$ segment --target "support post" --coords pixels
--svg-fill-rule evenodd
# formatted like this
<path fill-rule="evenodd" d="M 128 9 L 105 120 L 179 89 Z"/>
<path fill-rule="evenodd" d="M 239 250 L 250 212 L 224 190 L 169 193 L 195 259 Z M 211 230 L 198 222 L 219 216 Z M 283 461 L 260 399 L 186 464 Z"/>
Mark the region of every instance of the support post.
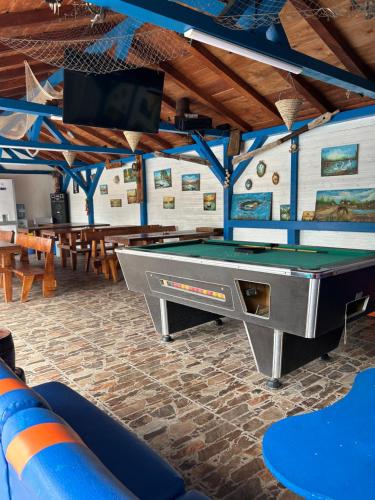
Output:
<path fill-rule="evenodd" d="M 233 240 L 233 227 L 229 226 L 229 222 L 231 214 L 231 207 L 233 192 L 233 188 L 232 179 L 230 178 L 229 184 L 225 183 L 224 186 L 224 194 L 223 192 L 224 205 L 223 209 L 224 211 L 224 240 Z M 232 156 L 227 155 L 229 141 L 227 139 L 224 143 L 223 147 L 224 169 L 228 171 L 231 177 L 233 173 Z"/>
<path fill-rule="evenodd" d="M 91 192 L 91 187 L 92 183 L 91 176 L 91 169 L 90 169 L 86 171 L 86 184 L 87 186 L 86 197 L 88 221 L 89 224 L 94 224 L 94 208 L 93 195 Z"/>
<path fill-rule="evenodd" d="M 142 226 L 148 224 L 148 218 L 147 197 L 147 181 L 146 166 L 146 162 L 142 156 L 141 169 L 142 167 L 142 180 L 143 178 L 142 187 L 143 193 L 142 200 L 143 200 L 140 204 L 140 222 Z"/>
<path fill-rule="evenodd" d="M 291 173 L 290 196 L 290 217 L 291 221 L 297 221 L 298 201 L 298 174 L 299 152 L 299 137 L 294 137 L 291 142 L 292 149 L 291 156 Z M 300 243 L 300 231 L 295 229 L 288 229 L 288 244 L 292 244 L 297 245 Z"/>

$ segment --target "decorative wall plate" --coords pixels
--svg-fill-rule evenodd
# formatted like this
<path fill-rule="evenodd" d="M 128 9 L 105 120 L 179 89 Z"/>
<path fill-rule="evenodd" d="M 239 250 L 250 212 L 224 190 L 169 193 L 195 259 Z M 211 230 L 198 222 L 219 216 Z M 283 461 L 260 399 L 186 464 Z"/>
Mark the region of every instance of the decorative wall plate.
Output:
<path fill-rule="evenodd" d="M 259 161 L 256 168 L 257 174 L 259 177 L 263 177 L 265 175 L 267 166 L 266 165 L 264 161 Z"/>
<path fill-rule="evenodd" d="M 251 178 L 247 179 L 245 183 L 245 187 L 247 190 L 251 190 L 253 183 L 251 179 L 249 179 Z"/>
<path fill-rule="evenodd" d="M 120 179 L 119 175 L 115 175 L 117 176 L 114 176 L 113 181 L 115 184 L 119 184 L 120 180 Z"/>
<path fill-rule="evenodd" d="M 278 173 L 276 172 L 274 172 L 272 176 L 272 181 L 274 185 L 277 185 L 279 183 L 280 177 Z"/>

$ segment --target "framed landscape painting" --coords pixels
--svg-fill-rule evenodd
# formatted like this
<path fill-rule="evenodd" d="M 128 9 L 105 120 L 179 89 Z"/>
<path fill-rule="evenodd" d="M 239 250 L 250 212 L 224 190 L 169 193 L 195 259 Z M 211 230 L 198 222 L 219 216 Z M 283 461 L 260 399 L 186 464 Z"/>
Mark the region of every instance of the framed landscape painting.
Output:
<path fill-rule="evenodd" d="M 182 176 L 182 191 L 200 191 L 200 174 L 185 174 L 183 175 Z"/>
<path fill-rule="evenodd" d="M 108 185 L 100 185 L 100 194 L 103 195 L 107 195 L 108 193 Z"/>
<path fill-rule="evenodd" d="M 137 176 L 136 171 L 131 168 L 127 168 L 123 170 L 124 178 L 124 183 L 136 182 L 137 180 Z"/>
<path fill-rule="evenodd" d="M 358 144 L 348 145 L 333 147 L 323 148 L 321 152 L 321 176 L 332 176 L 353 175 L 358 173 Z"/>
<path fill-rule="evenodd" d="M 203 195 L 203 207 L 205 211 L 215 211 L 216 209 L 216 193 L 206 193 L 204 194 Z"/>
<path fill-rule="evenodd" d="M 172 186 L 171 171 L 170 167 L 167 169 L 156 171 L 154 173 L 154 181 L 155 189 L 164 188 L 168 188 Z"/>
<path fill-rule="evenodd" d="M 271 220 L 272 206 L 272 192 L 266 192 L 264 193 L 256 193 L 234 194 L 232 200 L 231 218 L 239 220 Z"/>
<path fill-rule="evenodd" d="M 166 197 L 163 197 L 163 209 L 175 209 L 175 197 L 168 196 L 164 196 Z"/>
<path fill-rule="evenodd" d="M 340 221 L 363 222 L 375 222 L 375 188 L 363 189 L 327 190 L 317 192 L 316 203 L 315 220 L 320 221 Z"/>
<path fill-rule="evenodd" d="M 110 203 L 111 208 L 118 208 L 122 207 L 122 199 L 112 199 L 111 198 Z"/>
<path fill-rule="evenodd" d="M 128 204 L 132 204 L 137 203 L 137 190 L 135 189 L 130 189 L 132 190 L 127 190 L 127 198 Z"/>
<path fill-rule="evenodd" d="M 288 204 L 286 205 L 280 205 L 280 220 L 285 221 L 290 221 L 290 216 L 291 218 L 290 211 L 290 205 Z"/>

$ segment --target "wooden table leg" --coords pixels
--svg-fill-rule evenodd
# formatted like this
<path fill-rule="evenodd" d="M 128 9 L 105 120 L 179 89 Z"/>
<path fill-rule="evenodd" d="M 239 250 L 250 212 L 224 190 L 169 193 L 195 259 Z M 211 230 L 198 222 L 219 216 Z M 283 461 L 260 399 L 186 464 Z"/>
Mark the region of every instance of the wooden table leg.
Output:
<path fill-rule="evenodd" d="M 1 264 L 5 271 L 3 274 L 3 282 L 5 301 L 7 303 L 12 302 L 12 273 L 10 269 L 11 267 L 12 258 L 11 254 L 7 254 L 3 255 Z"/>
<path fill-rule="evenodd" d="M 77 262 L 76 243 L 76 234 L 72 232 L 72 233 L 69 234 L 69 245 L 71 250 L 70 254 L 71 258 L 71 266 L 74 271 L 77 269 Z"/>
<path fill-rule="evenodd" d="M 62 246 L 64 243 L 63 235 L 61 233 L 58 237 L 59 244 L 60 248 L 61 258 L 61 263 L 62 267 L 66 267 L 67 261 L 67 252 L 66 250 L 62 248 Z"/>

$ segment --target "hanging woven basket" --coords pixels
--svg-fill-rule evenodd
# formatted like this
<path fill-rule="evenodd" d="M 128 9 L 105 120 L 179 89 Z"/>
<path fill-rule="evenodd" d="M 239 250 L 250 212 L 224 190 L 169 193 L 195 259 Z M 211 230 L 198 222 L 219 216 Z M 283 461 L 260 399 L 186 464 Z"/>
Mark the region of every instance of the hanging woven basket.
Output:
<path fill-rule="evenodd" d="M 65 159 L 69 166 L 72 167 L 73 164 L 76 157 L 76 152 L 70 151 L 67 150 L 62 152 Z"/>
<path fill-rule="evenodd" d="M 303 103 L 303 100 L 299 98 L 292 98 L 290 99 L 282 99 L 274 103 L 278 110 L 279 113 L 288 129 L 289 130 L 291 129 L 294 122 L 298 114 Z"/>
<path fill-rule="evenodd" d="M 129 131 L 123 131 L 124 135 L 132 151 L 135 152 L 136 149 L 142 135 L 143 134 L 139 132 Z"/>

